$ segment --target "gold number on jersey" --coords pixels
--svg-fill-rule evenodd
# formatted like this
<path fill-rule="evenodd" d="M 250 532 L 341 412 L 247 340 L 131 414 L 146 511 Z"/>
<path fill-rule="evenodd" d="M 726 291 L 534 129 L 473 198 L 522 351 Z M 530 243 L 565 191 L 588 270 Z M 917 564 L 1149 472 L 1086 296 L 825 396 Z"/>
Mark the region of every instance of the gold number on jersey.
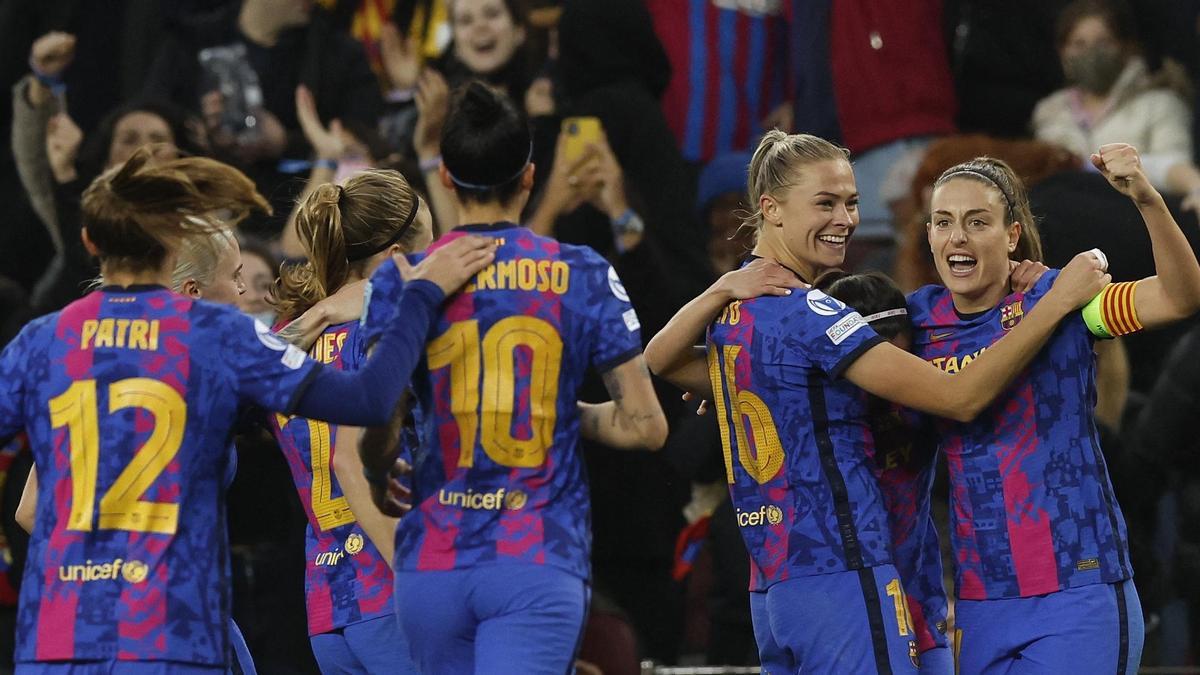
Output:
<path fill-rule="evenodd" d="M 886 591 L 889 597 L 893 599 L 897 622 L 900 636 L 908 636 L 912 634 L 912 622 L 908 607 L 907 600 L 899 579 L 893 579 L 886 587 Z"/>
<path fill-rule="evenodd" d="M 710 348 L 708 355 L 709 374 L 713 389 L 728 481 L 732 485 L 734 478 L 730 426 L 738 446 L 739 461 L 747 473 L 760 484 L 770 481 L 778 474 L 783 465 L 784 453 L 772 415 L 764 401 L 751 391 L 737 391 L 735 376 L 737 359 L 742 349 L 741 345 L 724 345 L 719 355 Z M 732 417 L 725 401 L 729 400 L 734 408 Z M 753 446 L 747 433 L 747 425 L 753 437 Z M 728 388 L 727 397 L 721 373 Z"/>
<path fill-rule="evenodd" d="M 141 498 L 175 457 L 182 443 L 186 420 L 186 404 L 178 392 L 160 381 L 148 378 L 129 378 L 112 383 L 109 388 L 109 415 L 128 407 L 145 410 L 154 415 L 154 427 L 150 435 L 99 502 L 98 528 L 173 534 L 177 531 L 179 505 L 170 503 L 145 501 Z M 54 428 L 67 427 L 72 487 L 72 501 L 66 529 L 78 531 L 92 531 L 99 458 L 99 431 L 96 380 L 81 380 L 75 382 L 62 394 L 49 401 L 51 423 Z"/>
<path fill-rule="evenodd" d="M 480 339 L 478 320 L 457 322 L 428 345 L 428 363 L 431 371 L 449 366 L 450 406 L 459 431 L 460 445 L 459 467 L 473 467 L 473 451 L 477 431 L 484 451 L 495 463 L 506 467 L 529 468 L 541 466 L 552 441 L 557 418 L 558 373 L 563 347 L 561 337 L 552 325 L 538 317 L 512 316 L 498 322 Z M 511 430 L 515 407 L 515 352 L 522 347 L 527 349 L 531 360 L 529 384 L 529 412 L 533 434 L 527 439 L 514 438 Z"/>
<path fill-rule="evenodd" d="M 277 413 L 276 420 L 281 431 L 288 422 L 301 421 L 308 425 L 310 448 L 310 460 L 312 472 L 312 481 L 310 489 L 310 504 L 320 532 L 357 522 L 345 496 L 332 498 L 332 437 L 331 426 L 325 422 L 284 416 Z"/>

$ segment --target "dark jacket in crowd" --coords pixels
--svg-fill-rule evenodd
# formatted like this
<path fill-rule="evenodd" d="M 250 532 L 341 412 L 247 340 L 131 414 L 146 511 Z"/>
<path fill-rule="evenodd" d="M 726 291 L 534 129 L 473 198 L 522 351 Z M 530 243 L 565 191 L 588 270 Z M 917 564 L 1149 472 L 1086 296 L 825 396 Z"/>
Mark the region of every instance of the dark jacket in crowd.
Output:
<path fill-rule="evenodd" d="M 1155 269 L 1150 240 L 1143 219 L 1129 198 L 1115 191 L 1101 175 L 1090 172 L 1066 172 L 1047 178 L 1030 189 L 1029 194 L 1033 213 L 1038 220 L 1047 266 L 1062 268 L 1078 253 L 1096 247 L 1107 253 L 1114 282 L 1133 281 L 1155 275 Z M 1173 327 L 1123 337 L 1131 362 L 1131 389 L 1146 393 L 1153 385 L 1165 357 L 1187 326 L 1181 324 Z M 1200 229 L 1194 213 L 1180 209 L 1178 198 L 1168 197 L 1167 204 L 1195 251 L 1200 252 Z"/>

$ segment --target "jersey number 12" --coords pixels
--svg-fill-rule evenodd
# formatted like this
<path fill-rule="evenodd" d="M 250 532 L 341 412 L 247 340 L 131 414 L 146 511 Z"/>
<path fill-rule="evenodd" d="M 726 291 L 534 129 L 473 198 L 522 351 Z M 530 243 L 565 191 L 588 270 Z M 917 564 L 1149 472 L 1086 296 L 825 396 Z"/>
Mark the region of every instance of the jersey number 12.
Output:
<path fill-rule="evenodd" d="M 186 420 L 186 403 L 178 392 L 160 381 L 148 378 L 129 378 L 109 384 L 109 415 L 127 408 L 146 410 L 154 416 L 154 425 L 150 435 L 99 502 L 98 528 L 173 534 L 177 531 L 179 505 L 170 503 L 143 501 L 142 496 L 175 457 L 182 443 Z M 67 427 L 72 485 L 72 498 L 67 529 L 77 531 L 92 531 L 98 470 L 100 435 L 96 380 L 77 380 L 62 394 L 49 401 L 51 425 L 55 428 Z"/>

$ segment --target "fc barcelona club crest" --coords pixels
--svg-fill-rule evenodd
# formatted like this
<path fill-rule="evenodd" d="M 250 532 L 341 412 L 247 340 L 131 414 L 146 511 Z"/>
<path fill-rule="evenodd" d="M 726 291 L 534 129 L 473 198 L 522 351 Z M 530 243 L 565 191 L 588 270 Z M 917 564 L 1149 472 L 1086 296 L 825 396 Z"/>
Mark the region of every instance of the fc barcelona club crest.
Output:
<path fill-rule="evenodd" d="M 1002 308 L 1000 318 L 1003 329 L 1007 331 L 1015 327 L 1021 320 L 1023 316 L 1022 300 L 1018 300 L 1007 305 Z"/>

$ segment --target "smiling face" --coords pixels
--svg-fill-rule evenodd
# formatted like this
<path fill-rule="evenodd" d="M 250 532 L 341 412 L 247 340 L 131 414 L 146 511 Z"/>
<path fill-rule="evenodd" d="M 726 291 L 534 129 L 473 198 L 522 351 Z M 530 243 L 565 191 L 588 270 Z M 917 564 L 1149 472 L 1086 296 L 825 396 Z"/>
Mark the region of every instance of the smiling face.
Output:
<path fill-rule="evenodd" d="M 857 189 L 853 172 L 848 161 L 839 158 L 808 163 L 798 171 L 797 180 L 776 196 L 764 195 L 759 202 L 764 215 L 759 244 L 766 247 L 769 255 L 810 280 L 825 270 L 842 266 L 844 262 L 848 243 L 859 222 Z"/>
<path fill-rule="evenodd" d="M 1008 293 L 1009 255 L 1016 248 L 1022 229 L 1021 223 L 1007 223 L 1007 202 L 998 188 L 969 177 L 953 178 L 934 189 L 931 205 L 932 211 L 928 229 L 928 237 L 936 268 L 943 284 L 952 292 L 956 308 L 965 312 L 983 311 L 994 306 Z"/>
<path fill-rule="evenodd" d="M 258 255 L 251 254 L 242 256 L 243 267 L 242 275 L 247 287 L 247 292 L 239 297 L 237 305 L 245 313 L 258 315 L 272 312 L 273 308 L 267 301 L 274 279 L 274 272 L 266 261 Z"/>
<path fill-rule="evenodd" d="M 478 75 L 490 75 L 508 63 L 525 39 L 525 30 L 517 25 L 504 0 L 453 0 L 451 7 L 451 22 L 455 55 L 469 70 Z"/>

